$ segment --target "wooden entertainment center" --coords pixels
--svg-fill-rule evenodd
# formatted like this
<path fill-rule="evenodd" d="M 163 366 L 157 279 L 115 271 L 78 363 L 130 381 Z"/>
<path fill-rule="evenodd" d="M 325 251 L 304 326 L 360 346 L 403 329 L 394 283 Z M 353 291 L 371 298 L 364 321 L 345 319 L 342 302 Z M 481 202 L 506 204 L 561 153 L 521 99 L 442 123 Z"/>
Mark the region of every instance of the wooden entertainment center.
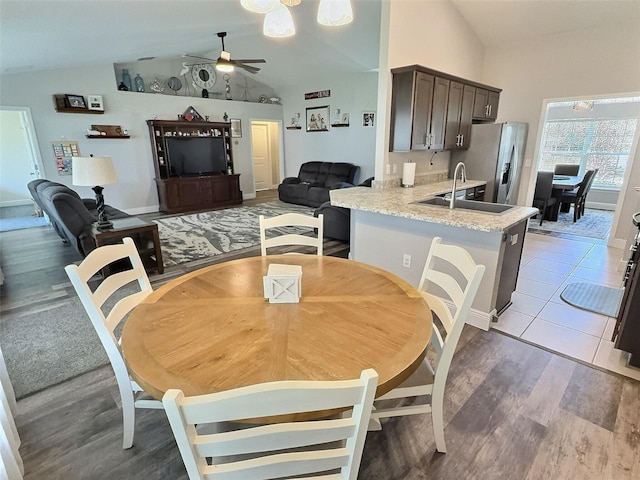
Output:
<path fill-rule="evenodd" d="M 191 211 L 203 210 L 242 203 L 242 194 L 239 183 L 239 174 L 234 174 L 233 155 L 231 145 L 231 124 L 221 122 L 148 120 L 152 152 L 154 160 L 155 176 L 161 212 L 170 214 Z"/>

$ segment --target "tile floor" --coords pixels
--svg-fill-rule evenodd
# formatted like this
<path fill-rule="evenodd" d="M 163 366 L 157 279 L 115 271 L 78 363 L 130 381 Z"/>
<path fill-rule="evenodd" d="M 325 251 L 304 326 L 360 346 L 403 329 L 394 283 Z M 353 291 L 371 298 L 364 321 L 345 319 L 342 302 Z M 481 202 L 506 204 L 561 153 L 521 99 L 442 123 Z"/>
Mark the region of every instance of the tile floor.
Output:
<path fill-rule="evenodd" d="M 560 296 L 566 285 L 575 282 L 590 282 L 617 287 L 622 285 L 622 259 L 627 257 L 626 252 L 607 246 L 600 241 L 582 237 L 566 238 L 527 232 L 516 291 L 512 295 L 512 304 L 492 327 L 508 334 L 590 364 L 640 380 L 640 369 L 626 366 L 626 354 L 614 348 L 611 338 L 616 319 L 576 308 L 564 302 Z"/>

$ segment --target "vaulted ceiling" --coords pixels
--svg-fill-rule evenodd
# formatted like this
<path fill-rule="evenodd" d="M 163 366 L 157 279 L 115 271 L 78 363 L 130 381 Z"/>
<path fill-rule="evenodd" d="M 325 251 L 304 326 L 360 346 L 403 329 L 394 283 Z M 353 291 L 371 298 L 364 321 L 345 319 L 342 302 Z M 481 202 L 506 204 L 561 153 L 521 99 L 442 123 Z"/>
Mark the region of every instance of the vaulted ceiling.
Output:
<path fill-rule="evenodd" d="M 291 85 L 324 72 L 374 72 L 378 64 L 380 8 L 381 0 L 352 0 L 355 21 L 348 26 L 333 28 L 320 26 L 315 20 L 318 0 L 305 0 L 291 9 L 297 30 L 294 38 L 277 40 L 262 36 L 262 16 L 245 11 L 238 0 L 182 0 L 178 1 L 156 0 L 1 0 L 0 5 L 0 73 L 6 73 L 105 63 L 128 63 L 143 57 L 174 58 L 186 53 L 217 57 L 220 51 L 220 43 L 215 32 L 228 31 L 225 46 L 234 58 L 265 58 L 267 62 L 255 78 L 266 84 Z M 636 20 L 640 25 L 640 0 L 568 0 L 450 0 L 486 46 L 589 27 Z M 398 1 L 434 1 L 430 0 L 393 0 Z"/>

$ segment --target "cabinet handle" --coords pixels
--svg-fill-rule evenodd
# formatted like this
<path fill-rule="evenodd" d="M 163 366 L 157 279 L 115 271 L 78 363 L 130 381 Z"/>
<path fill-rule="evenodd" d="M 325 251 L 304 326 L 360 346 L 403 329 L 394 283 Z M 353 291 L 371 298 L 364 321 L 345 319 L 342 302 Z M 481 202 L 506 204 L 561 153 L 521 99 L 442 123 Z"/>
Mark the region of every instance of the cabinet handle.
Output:
<path fill-rule="evenodd" d="M 425 147 L 428 147 L 429 143 L 429 133 L 425 132 L 424 139 L 424 143 Z"/>
<path fill-rule="evenodd" d="M 462 134 L 460 134 L 461 139 L 460 141 L 460 145 L 459 145 L 460 147 L 464 146 L 464 135 Z"/>
<path fill-rule="evenodd" d="M 493 115 L 492 114 L 492 106 L 490 103 L 489 108 L 489 116 Z"/>
<path fill-rule="evenodd" d="M 485 108 L 485 117 L 488 117 L 489 115 L 489 105 L 486 105 Z"/>

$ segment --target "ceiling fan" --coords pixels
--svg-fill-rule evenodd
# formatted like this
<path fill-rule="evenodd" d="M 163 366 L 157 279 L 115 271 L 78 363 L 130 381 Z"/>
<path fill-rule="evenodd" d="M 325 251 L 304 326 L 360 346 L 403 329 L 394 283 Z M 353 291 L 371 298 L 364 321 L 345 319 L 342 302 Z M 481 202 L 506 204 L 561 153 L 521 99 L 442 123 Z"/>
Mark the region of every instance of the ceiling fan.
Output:
<path fill-rule="evenodd" d="M 250 73 L 255 74 L 261 69 L 247 64 L 252 63 L 266 63 L 265 59 L 231 59 L 230 53 L 225 50 L 224 39 L 228 33 L 224 32 L 218 32 L 217 35 L 221 40 L 222 46 L 222 50 L 220 56 L 217 60 L 210 59 L 210 58 L 187 54 L 182 54 L 182 57 L 192 58 L 201 60 L 205 60 L 214 64 L 216 69 L 216 70 L 227 73 L 233 71 L 235 67 L 241 68 Z"/>

